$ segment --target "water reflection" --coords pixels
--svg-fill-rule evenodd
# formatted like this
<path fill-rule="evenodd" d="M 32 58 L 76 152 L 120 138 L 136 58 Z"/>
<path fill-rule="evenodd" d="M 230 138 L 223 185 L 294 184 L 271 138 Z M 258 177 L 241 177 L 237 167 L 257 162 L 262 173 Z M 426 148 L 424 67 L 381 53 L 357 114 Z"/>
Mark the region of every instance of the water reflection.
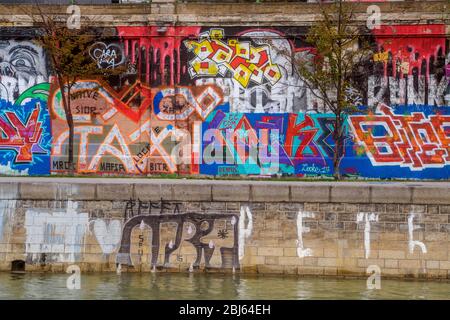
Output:
<path fill-rule="evenodd" d="M 237 299 L 450 299 L 450 282 L 444 282 L 402 281 L 382 280 L 380 290 L 367 290 L 365 279 L 358 280 L 350 279 L 299 278 L 292 276 L 251 276 L 189 273 L 184 274 L 164 273 L 136 273 L 81 274 L 81 290 L 70 290 L 66 288 L 67 274 L 18 274 L 0 273 L 0 299 L 153 299 L 162 299 L 166 300 L 175 299 L 224 299 L 228 300 Z"/>

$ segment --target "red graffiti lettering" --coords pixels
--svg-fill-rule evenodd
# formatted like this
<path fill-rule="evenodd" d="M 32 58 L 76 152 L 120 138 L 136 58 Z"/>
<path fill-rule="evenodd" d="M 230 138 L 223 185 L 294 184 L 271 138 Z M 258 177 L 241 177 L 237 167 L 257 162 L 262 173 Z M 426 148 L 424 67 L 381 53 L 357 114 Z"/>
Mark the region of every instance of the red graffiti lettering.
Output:
<path fill-rule="evenodd" d="M 390 107 L 381 104 L 377 111 L 382 114 L 373 115 L 349 116 L 350 124 L 353 130 L 355 136 L 356 142 L 364 146 L 368 156 L 374 166 L 385 165 L 399 165 L 404 167 L 408 167 L 412 170 L 421 170 L 425 168 L 438 167 L 442 167 L 449 163 L 450 139 L 450 116 L 434 115 L 427 117 L 421 112 L 414 112 L 410 115 L 395 115 Z"/>
<path fill-rule="evenodd" d="M 319 156 L 321 155 L 320 151 L 314 143 L 313 141 L 314 137 L 318 130 L 315 126 L 313 119 L 308 115 L 306 113 L 304 121 L 296 125 L 297 118 L 297 114 L 290 114 L 289 117 L 288 126 L 286 134 L 285 149 L 288 156 L 291 158 L 294 153 L 294 140 L 297 136 L 300 140 L 294 156 L 295 159 L 300 159 L 304 158 L 304 152 L 306 147 L 309 147 L 313 154 L 313 156 Z"/>
<path fill-rule="evenodd" d="M 41 137 L 42 131 L 41 124 L 38 120 L 40 109 L 39 103 L 31 113 L 25 125 L 22 122 L 15 113 L 9 111 L 5 112 L 6 119 L 0 116 L 0 128 L 2 132 L 0 136 L 0 149 L 11 149 L 16 151 L 17 155 L 15 159 L 16 163 L 31 162 L 33 159 L 33 154 L 35 145 L 40 148 L 38 145 Z"/>

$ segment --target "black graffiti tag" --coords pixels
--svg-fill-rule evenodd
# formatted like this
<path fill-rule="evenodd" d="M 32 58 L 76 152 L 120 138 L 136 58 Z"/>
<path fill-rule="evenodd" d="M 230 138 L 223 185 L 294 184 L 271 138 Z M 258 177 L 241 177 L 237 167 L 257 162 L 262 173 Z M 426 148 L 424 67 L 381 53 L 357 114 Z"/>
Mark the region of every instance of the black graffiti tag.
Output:
<path fill-rule="evenodd" d="M 234 240 L 232 247 L 221 247 L 220 250 L 222 264 L 222 268 L 239 268 L 238 247 L 238 216 L 233 214 L 213 214 L 185 213 L 183 214 L 165 214 L 139 215 L 131 217 L 126 223 L 123 228 L 122 237 L 116 263 L 131 266 L 133 266 L 131 255 L 131 234 L 133 229 L 138 226 L 148 225 L 152 231 L 151 245 L 152 249 L 151 256 L 151 266 L 156 267 L 159 254 L 160 242 L 160 225 L 163 223 L 177 223 L 175 242 L 166 244 L 164 255 L 164 266 L 168 266 L 170 255 L 179 248 L 182 240 L 183 228 L 186 223 L 194 224 L 195 232 L 190 239 L 184 239 L 195 247 L 196 251 L 196 259 L 192 267 L 198 268 L 204 255 L 205 267 L 211 267 L 210 262 L 216 247 L 202 241 L 202 238 L 210 234 L 214 228 L 214 224 L 216 220 L 221 219 L 234 220 L 233 229 Z"/>

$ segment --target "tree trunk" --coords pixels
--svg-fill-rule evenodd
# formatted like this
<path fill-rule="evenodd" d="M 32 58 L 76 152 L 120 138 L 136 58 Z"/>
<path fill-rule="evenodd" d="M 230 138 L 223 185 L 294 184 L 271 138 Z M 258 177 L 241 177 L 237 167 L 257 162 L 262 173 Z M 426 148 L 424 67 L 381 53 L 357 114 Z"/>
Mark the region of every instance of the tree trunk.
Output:
<path fill-rule="evenodd" d="M 334 130 L 333 134 L 334 138 L 335 146 L 334 144 L 333 163 L 333 177 L 337 180 L 341 180 L 340 165 L 342 158 L 342 124 L 341 117 L 340 115 L 336 115 Z"/>
<path fill-rule="evenodd" d="M 61 95 L 67 123 L 69 130 L 68 159 L 69 175 L 74 175 L 75 171 L 74 160 L 73 150 L 74 140 L 74 125 L 73 118 L 71 110 L 70 87 L 68 87 L 68 91 L 66 96 L 65 88 L 65 84 L 64 80 L 60 77 L 58 77 L 59 87 L 60 87 Z"/>
<path fill-rule="evenodd" d="M 69 170 L 69 175 L 74 175 L 76 171 L 74 161 L 74 156 L 73 152 L 74 148 L 74 126 L 73 117 L 71 112 L 69 112 L 66 116 L 67 122 L 69 129 L 69 135 L 68 156 Z M 70 111 L 71 100 L 69 96 L 68 98 L 68 107 Z M 68 95 L 70 95 L 70 91 L 69 90 Z"/>

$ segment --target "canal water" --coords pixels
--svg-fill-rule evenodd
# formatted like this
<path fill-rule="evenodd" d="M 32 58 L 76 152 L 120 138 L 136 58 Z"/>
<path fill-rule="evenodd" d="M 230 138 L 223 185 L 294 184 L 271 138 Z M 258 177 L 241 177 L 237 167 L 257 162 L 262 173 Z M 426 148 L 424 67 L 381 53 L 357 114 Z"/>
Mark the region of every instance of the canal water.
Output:
<path fill-rule="evenodd" d="M 450 282 L 433 282 L 397 280 L 381 280 L 381 289 L 367 289 L 366 280 L 315 278 L 300 278 L 293 276 L 254 276 L 206 274 L 138 273 L 123 273 L 119 275 L 114 273 L 90 274 L 81 274 L 81 280 L 80 289 L 68 289 L 66 284 L 69 274 L 38 274 L 34 273 L 20 274 L 0 273 L 0 299 L 150 299 L 179 300 L 183 299 L 204 300 L 223 299 L 227 300 L 236 299 L 384 299 L 450 299 Z"/>

